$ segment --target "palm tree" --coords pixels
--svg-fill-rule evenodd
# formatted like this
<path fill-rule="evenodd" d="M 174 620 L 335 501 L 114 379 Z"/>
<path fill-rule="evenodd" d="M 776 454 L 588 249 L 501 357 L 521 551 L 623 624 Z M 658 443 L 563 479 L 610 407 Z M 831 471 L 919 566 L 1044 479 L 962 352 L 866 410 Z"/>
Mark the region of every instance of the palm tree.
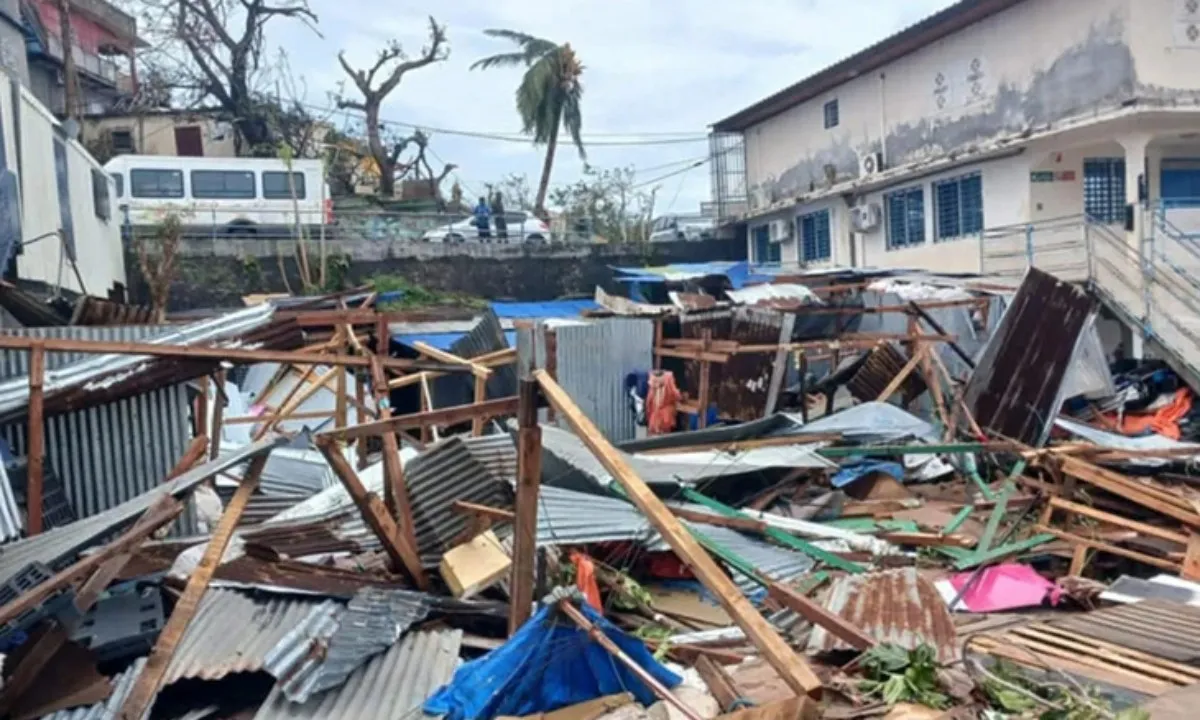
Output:
<path fill-rule="evenodd" d="M 535 204 L 535 213 L 545 218 L 545 204 L 560 128 L 565 126 L 582 158 L 587 159 L 580 135 L 582 121 L 580 103 L 583 91 L 580 79 L 584 68 L 569 43 L 560 45 L 550 41 L 510 30 L 490 29 L 484 32 L 489 36 L 510 40 L 520 48 L 516 51 L 489 56 L 474 63 L 470 69 L 524 66 L 526 71 L 516 92 L 516 105 L 523 124 L 523 133 L 532 136 L 535 145 L 546 145 L 546 155 Z"/>

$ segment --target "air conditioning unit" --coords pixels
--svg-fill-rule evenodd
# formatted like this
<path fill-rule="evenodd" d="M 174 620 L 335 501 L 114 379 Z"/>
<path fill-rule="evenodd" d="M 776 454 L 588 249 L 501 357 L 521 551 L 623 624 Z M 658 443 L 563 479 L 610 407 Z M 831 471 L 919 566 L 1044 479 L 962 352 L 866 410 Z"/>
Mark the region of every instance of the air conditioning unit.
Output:
<path fill-rule="evenodd" d="M 883 153 L 875 151 L 862 154 L 859 158 L 860 172 L 860 177 L 867 177 L 878 173 L 883 170 Z"/>
<path fill-rule="evenodd" d="M 876 203 L 869 203 L 851 208 L 851 216 L 853 229 L 857 232 L 869 232 L 877 228 L 881 224 L 882 218 L 882 209 L 880 205 Z"/>
<path fill-rule="evenodd" d="M 779 243 L 788 240 L 791 236 L 792 223 L 787 220 L 772 220 L 769 225 L 769 238 L 772 243 Z"/>

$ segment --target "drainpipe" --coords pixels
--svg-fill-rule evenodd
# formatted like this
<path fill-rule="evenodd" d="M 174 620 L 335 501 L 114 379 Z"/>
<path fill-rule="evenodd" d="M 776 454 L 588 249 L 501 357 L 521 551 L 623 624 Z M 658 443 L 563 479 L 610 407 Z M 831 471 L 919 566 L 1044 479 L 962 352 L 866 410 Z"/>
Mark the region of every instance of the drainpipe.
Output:
<path fill-rule="evenodd" d="M 886 97 L 886 73 L 881 72 L 879 76 L 880 128 L 880 149 L 883 161 L 881 170 L 889 166 L 886 140 L 887 134 Z"/>

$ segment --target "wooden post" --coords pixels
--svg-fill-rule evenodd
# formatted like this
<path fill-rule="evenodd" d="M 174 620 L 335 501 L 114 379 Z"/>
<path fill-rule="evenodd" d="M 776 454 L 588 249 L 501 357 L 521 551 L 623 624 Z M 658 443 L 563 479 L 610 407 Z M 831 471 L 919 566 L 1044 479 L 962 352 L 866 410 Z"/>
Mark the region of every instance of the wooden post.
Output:
<path fill-rule="evenodd" d="M 243 512 L 259 482 L 270 452 L 265 452 L 252 460 L 233 497 L 224 511 L 215 531 L 211 537 L 201 560 L 190 576 L 183 594 L 178 601 L 167 623 L 159 635 L 144 667 L 121 707 L 118 716 L 122 720 L 141 720 L 151 708 L 173 656 L 196 612 L 214 574 L 222 559 Z"/>
<path fill-rule="evenodd" d="M 799 694 L 820 694 L 821 680 L 801 657 L 797 655 L 745 597 L 734 583 L 633 470 L 625 459 L 603 436 L 595 426 L 580 410 L 566 392 L 543 371 L 537 370 L 535 376 L 549 402 L 556 407 L 572 429 L 625 491 L 630 499 L 649 520 L 676 553 L 711 592 L 786 683 Z"/>
<path fill-rule="evenodd" d="M 414 579 L 419 588 L 423 590 L 430 588 L 422 566 L 415 541 L 410 541 L 397 525 L 382 502 L 374 493 L 368 492 L 357 475 L 345 459 L 336 443 L 326 439 L 317 442 L 318 447 L 358 508 L 365 521 L 379 539 L 396 569 L 405 568 Z"/>
<path fill-rule="evenodd" d="M 225 369 L 219 369 L 215 374 L 216 395 L 214 404 L 212 433 L 210 437 L 210 458 L 215 460 L 219 457 L 223 427 L 224 410 L 227 400 L 225 392 L 226 374 Z"/>
<path fill-rule="evenodd" d="M 536 545 L 537 510 L 541 477 L 542 435 L 537 419 L 538 382 L 530 377 L 520 379 L 518 418 L 518 480 L 515 504 L 515 521 L 510 586 L 509 636 L 513 635 L 529 618 L 533 601 Z"/>
<path fill-rule="evenodd" d="M 306 385 L 314 367 L 304 373 L 287 395 L 281 406 L 266 419 L 253 437 L 254 441 L 260 440 L 264 437 L 281 422 L 287 418 L 306 401 L 335 379 L 335 374 L 344 368 L 334 367 L 326 371 Z"/>
<path fill-rule="evenodd" d="M 875 646 L 876 641 L 860 629 L 809 598 L 777 582 L 771 582 L 767 588 L 770 597 L 815 625 L 823 628 L 828 632 L 857 650 L 863 651 Z"/>
<path fill-rule="evenodd" d="M 486 379 L 475 375 L 474 382 L 474 392 L 473 403 L 480 404 L 486 401 Z M 472 435 L 476 437 L 482 436 L 486 419 L 480 416 L 472 419 Z"/>
<path fill-rule="evenodd" d="M 916 348 L 913 354 L 898 374 L 894 377 L 880 394 L 876 401 L 879 402 L 885 402 L 902 386 L 905 381 L 921 361 L 925 354 L 926 345 L 921 345 Z"/>
<path fill-rule="evenodd" d="M 395 430 L 382 433 L 384 473 L 384 504 L 391 518 L 400 522 L 401 529 L 411 547 L 416 548 L 416 541 L 411 512 L 411 506 L 399 453 L 401 447 Z M 371 367 L 373 386 L 377 411 L 380 420 L 388 420 L 392 415 L 390 404 L 390 390 L 382 364 L 377 355 Z M 366 442 L 362 438 L 359 443 Z"/>
<path fill-rule="evenodd" d="M 45 346 L 41 343 L 35 343 L 30 352 L 27 474 L 27 535 L 34 536 L 41 533 L 43 529 L 43 505 L 45 442 L 44 396 Z"/>
<path fill-rule="evenodd" d="M 663 319 L 654 319 L 654 326 L 654 367 L 655 370 L 661 370 L 662 366 L 662 357 L 657 351 L 663 348 Z"/>
<path fill-rule="evenodd" d="M 199 387 L 200 395 L 194 407 L 194 436 L 198 437 L 202 436 L 206 437 L 210 434 L 211 430 L 209 422 L 208 403 L 208 395 L 210 387 L 210 378 L 206 375 L 199 380 Z"/>
<path fill-rule="evenodd" d="M 544 346 L 545 356 L 541 359 L 545 369 L 552 379 L 557 380 L 557 330 L 554 328 L 546 327 L 542 324 L 544 337 Z M 555 425 L 557 420 L 554 408 L 551 407 L 546 409 L 546 419 L 549 425 Z M 534 365 L 537 366 L 536 359 Z"/>
<path fill-rule="evenodd" d="M 362 372 L 356 371 L 355 376 L 356 416 L 357 424 L 367 423 L 367 414 L 365 400 L 365 377 Z M 356 442 L 357 462 L 359 472 L 368 465 L 368 440 L 364 438 Z"/>
<path fill-rule="evenodd" d="M 711 362 L 701 359 L 701 363 L 698 395 L 698 406 L 697 429 L 703 429 L 707 427 L 708 407 L 711 401 L 710 393 L 711 375 Z M 710 349 L 712 340 L 712 329 L 704 329 L 702 333 L 701 355 L 708 353 Z"/>
<path fill-rule="evenodd" d="M 336 375 L 335 382 L 335 427 L 340 428 L 345 428 L 348 424 L 348 399 L 347 368 L 335 368 Z"/>
<path fill-rule="evenodd" d="M 421 400 L 420 408 L 423 413 L 427 413 L 433 411 L 433 402 L 430 387 L 425 376 L 422 372 L 419 385 Z M 424 445 L 430 443 L 434 436 L 431 427 L 428 423 L 422 423 L 420 430 L 421 434 L 421 441 Z"/>

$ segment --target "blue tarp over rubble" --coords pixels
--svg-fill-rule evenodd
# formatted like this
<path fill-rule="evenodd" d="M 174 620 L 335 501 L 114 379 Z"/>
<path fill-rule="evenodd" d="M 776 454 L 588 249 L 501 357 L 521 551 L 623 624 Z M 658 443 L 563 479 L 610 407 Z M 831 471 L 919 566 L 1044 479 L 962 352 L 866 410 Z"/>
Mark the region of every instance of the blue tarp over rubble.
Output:
<path fill-rule="evenodd" d="M 555 605 L 542 607 L 506 644 L 481 657 L 460 667 L 449 684 L 439 689 L 423 706 L 427 713 L 446 716 L 446 720 L 488 720 L 499 715 L 521 716 L 554 710 L 607 695 L 628 691 L 643 705 L 653 704 L 658 699 L 635 675 L 567 619 L 558 615 Z M 668 688 L 676 687 L 682 680 L 656 661 L 642 642 L 623 633 L 585 603 L 579 603 L 582 613 L 654 678 Z"/>

